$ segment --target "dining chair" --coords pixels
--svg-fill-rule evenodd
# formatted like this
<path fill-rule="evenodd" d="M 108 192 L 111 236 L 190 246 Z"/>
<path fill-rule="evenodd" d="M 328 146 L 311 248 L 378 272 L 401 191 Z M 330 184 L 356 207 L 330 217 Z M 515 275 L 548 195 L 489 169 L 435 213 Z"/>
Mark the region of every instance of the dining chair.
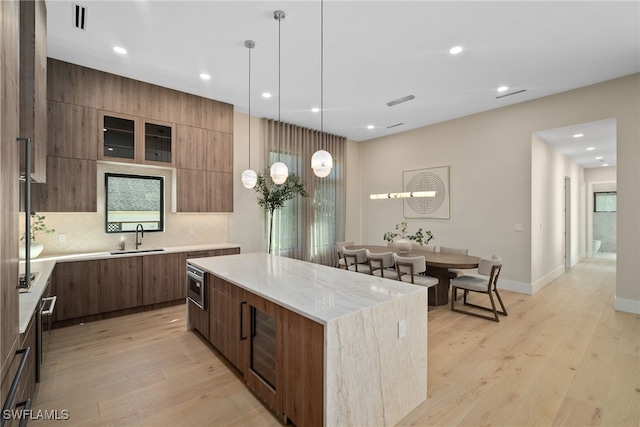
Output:
<path fill-rule="evenodd" d="M 464 255 L 468 255 L 468 249 L 454 248 L 450 247 L 440 246 L 438 251 L 441 253 L 457 254 Z M 455 269 L 451 268 L 453 269 L 449 269 L 449 274 L 451 279 L 458 277 L 474 272 L 474 269 Z"/>
<path fill-rule="evenodd" d="M 395 261 L 393 256 L 393 252 L 375 253 L 371 253 L 367 248 L 366 253 L 370 269 L 370 273 L 375 276 L 384 277 L 386 272 L 386 277 L 390 278 L 394 278 L 396 274 L 395 269 Z"/>
<path fill-rule="evenodd" d="M 345 261 L 346 269 L 350 271 L 360 272 L 361 273 L 370 274 L 370 269 L 368 261 L 366 252 L 367 250 L 363 248 L 350 250 L 345 248 L 343 251 L 343 257 Z"/>
<path fill-rule="evenodd" d="M 438 295 L 437 285 L 439 284 L 439 280 L 434 277 L 420 274 L 426 272 L 426 260 L 424 256 L 406 257 L 400 256 L 394 253 L 393 254 L 396 266 L 398 280 L 401 281 L 434 289 L 434 305 L 428 310 L 430 311 L 437 308 Z"/>
<path fill-rule="evenodd" d="M 412 243 L 411 251 L 415 251 L 434 252 L 436 252 L 436 247 L 434 246 L 425 245 L 421 245 L 418 243 Z"/>
<path fill-rule="evenodd" d="M 482 258 L 479 262 L 478 271 L 478 276 L 465 275 L 451 280 L 451 310 L 457 312 L 499 322 L 499 314 L 507 316 L 507 312 L 497 288 L 497 282 L 502 266 L 502 259 L 494 254 L 491 259 Z M 463 298 L 463 305 L 471 306 L 476 308 L 493 312 L 494 317 L 482 315 L 474 312 L 459 309 L 455 307 L 455 297 L 458 288 L 465 290 Z M 488 295 L 491 303 L 491 308 L 475 304 L 469 303 L 467 299 L 469 291 Z M 502 311 L 498 311 L 493 297 L 494 292 L 500 304 Z"/>
<path fill-rule="evenodd" d="M 340 242 L 336 242 L 336 246 L 338 257 L 338 261 L 336 267 L 344 269 L 346 269 L 346 266 L 344 258 L 342 253 L 345 246 L 352 246 L 355 244 L 354 241 L 342 241 Z"/>

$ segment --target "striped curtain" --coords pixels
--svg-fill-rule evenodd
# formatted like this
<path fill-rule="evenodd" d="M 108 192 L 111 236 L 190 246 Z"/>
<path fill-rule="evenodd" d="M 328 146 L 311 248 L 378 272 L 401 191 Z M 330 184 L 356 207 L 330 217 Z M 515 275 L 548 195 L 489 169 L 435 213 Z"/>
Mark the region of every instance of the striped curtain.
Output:
<path fill-rule="evenodd" d="M 274 219 L 274 232 L 272 253 L 319 264 L 334 266 L 338 262 L 335 247 L 336 241 L 344 241 L 345 207 L 345 194 L 344 165 L 346 138 L 268 119 L 264 119 L 265 158 L 268 159 L 268 167 L 279 160 L 288 166 L 289 172 L 300 176 L 309 194 L 308 198 L 298 197 L 287 202 L 285 207 L 276 211 Z M 311 167 L 311 157 L 318 149 L 324 149 L 333 155 L 333 168 L 328 177 L 320 178 L 315 176 Z"/>

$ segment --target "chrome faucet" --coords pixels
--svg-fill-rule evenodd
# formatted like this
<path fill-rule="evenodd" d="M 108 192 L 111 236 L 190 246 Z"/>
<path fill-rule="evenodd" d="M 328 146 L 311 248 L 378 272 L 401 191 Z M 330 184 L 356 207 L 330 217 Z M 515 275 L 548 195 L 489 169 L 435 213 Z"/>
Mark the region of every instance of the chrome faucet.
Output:
<path fill-rule="evenodd" d="M 142 224 L 137 224 L 136 228 L 135 243 L 135 249 L 137 250 L 142 243 L 139 241 L 138 237 L 138 233 L 140 230 L 141 236 L 140 234 L 140 238 L 143 238 L 144 236 L 144 230 Z"/>

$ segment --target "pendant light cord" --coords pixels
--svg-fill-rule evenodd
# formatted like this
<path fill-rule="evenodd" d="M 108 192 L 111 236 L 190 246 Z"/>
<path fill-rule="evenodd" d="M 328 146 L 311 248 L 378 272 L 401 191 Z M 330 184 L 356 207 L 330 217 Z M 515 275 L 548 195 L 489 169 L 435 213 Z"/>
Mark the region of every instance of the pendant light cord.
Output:
<path fill-rule="evenodd" d="M 278 17 L 278 129 L 278 160 L 280 163 L 281 149 L 281 88 L 281 21 L 282 17 Z"/>
<path fill-rule="evenodd" d="M 249 169 L 251 169 L 250 158 L 251 160 L 251 50 L 252 46 L 248 46 L 249 56 L 249 64 L 248 87 L 249 92 L 248 95 L 249 100 L 248 105 L 248 144 L 248 157 Z"/>
<path fill-rule="evenodd" d="M 323 0 L 321 0 L 321 110 L 320 108 L 321 116 L 321 148 L 324 149 L 325 147 L 324 122 L 324 5 Z"/>

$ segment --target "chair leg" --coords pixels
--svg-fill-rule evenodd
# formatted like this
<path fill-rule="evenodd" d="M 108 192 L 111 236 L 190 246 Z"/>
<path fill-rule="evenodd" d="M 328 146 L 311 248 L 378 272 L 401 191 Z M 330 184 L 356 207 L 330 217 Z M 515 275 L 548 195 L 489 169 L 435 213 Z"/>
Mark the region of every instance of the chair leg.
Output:
<path fill-rule="evenodd" d="M 436 303 L 429 308 L 428 307 L 428 311 L 432 311 L 438 308 L 437 301 L 438 303 L 438 299 L 437 284 L 436 286 L 432 286 L 428 289 L 433 289 L 434 293 L 434 302 Z"/>
<path fill-rule="evenodd" d="M 501 299 L 497 293 L 497 295 L 503 311 L 501 312 L 497 310 L 491 291 L 489 292 L 479 292 L 484 294 L 488 293 L 491 302 L 492 308 L 485 307 L 468 302 L 467 303 L 467 298 L 468 292 L 465 290 L 463 297 L 463 304 L 472 307 L 488 311 L 493 312 L 494 317 L 479 314 L 468 311 L 462 310 L 455 308 L 454 303 L 454 293 L 458 289 L 452 286 L 452 293 L 451 310 L 453 311 L 462 313 L 481 318 L 498 322 L 500 321 L 498 314 L 508 315 L 507 314 Z"/>
<path fill-rule="evenodd" d="M 494 291 L 497 297 L 499 302 L 502 309 L 502 312 L 499 313 L 502 314 L 506 316 L 508 316 L 506 309 L 501 298 L 497 289 L 497 287 Z"/>

